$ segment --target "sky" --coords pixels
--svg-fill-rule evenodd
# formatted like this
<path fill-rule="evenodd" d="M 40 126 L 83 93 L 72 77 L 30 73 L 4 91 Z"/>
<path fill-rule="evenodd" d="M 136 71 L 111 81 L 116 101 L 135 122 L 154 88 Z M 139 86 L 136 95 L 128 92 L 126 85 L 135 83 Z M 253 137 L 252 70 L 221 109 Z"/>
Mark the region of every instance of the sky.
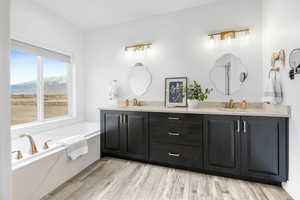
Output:
<path fill-rule="evenodd" d="M 11 67 L 11 84 L 15 84 L 27 82 L 32 81 L 37 79 L 37 56 L 36 56 L 15 50 L 12 50 L 11 53 L 10 57 Z M 54 77 L 65 76 L 68 74 L 68 64 L 62 62 L 47 58 L 43 58 L 44 74 L 44 78 L 50 77 Z"/>

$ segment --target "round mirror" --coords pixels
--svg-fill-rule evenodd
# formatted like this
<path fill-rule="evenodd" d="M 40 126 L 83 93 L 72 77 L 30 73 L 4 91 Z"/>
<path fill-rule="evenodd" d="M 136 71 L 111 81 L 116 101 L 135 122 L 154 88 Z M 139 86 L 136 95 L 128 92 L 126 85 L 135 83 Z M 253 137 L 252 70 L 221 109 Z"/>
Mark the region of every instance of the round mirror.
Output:
<path fill-rule="evenodd" d="M 216 90 L 217 91 L 222 94 L 229 96 L 235 93 L 241 89 L 241 87 L 246 81 L 248 77 L 248 72 L 246 68 L 240 59 L 232 54 L 226 54 L 217 60 L 213 68 L 211 69 L 210 74 L 210 79 Z"/>
<path fill-rule="evenodd" d="M 294 68 L 299 66 L 300 64 L 300 49 L 294 49 L 291 53 L 289 59 L 289 61 L 290 67 Z"/>
<path fill-rule="evenodd" d="M 147 92 L 148 89 L 151 84 L 152 80 L 152 76 L 146 66 L 145 66 L 141 63 L 136 63 L 133 67 L 129 74 L 129 84 L 132 91 L 136 96 L 140 97 Z"/>

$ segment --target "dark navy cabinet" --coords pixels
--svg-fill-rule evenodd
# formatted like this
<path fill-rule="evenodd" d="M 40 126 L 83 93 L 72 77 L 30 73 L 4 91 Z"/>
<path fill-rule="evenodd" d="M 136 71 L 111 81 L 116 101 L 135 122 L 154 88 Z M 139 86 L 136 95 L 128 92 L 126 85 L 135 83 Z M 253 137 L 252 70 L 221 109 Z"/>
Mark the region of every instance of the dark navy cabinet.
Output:
<path fill-rule="evenodd" d="M 124 143 L 125 149 L 124 153 L 132 158 L 144 160 L 148 160 L 148 151 L 149 147 L 148 136 L 149 138 L 148 131 L 148 113 L 136 112 L 127 112 L 125 115 L 124 123 L 125 129 L 125 136 Z"/>
<path fill-rule="evenodd" d="M 241 120 L 242 124 L 241 139 L 242 146 L 241 150 L 242 160 L 242 176 L 250 178 L 273 182 L 282 182 L 287 181 L 288 173 L 288 129 L 287 120 L 283 118 L 257 117 L 242 117 Z"/>
<path fill-rule="evenodd" d="M 101 138 L 102 152 L 104 156 L 113 156 L 143 161 L 166 166 L 243 179 L 274 184 L 278 184 L 288 180 L 288 118 L 272 117 L 259 117 L 237 116 L 164 113 L 130 112 L 107 111 L 101 111 L 101 126 L 102 134 Z"/>
<path fill-rule="evenodd" d="M 173 114 L 169 113 L 149 113 L 150 145 L 150 153 L 149 158 L 150 162 L 179 168 L 199 170 L 203 169 L 203 116 L 201 115 Z"/>
<path fill-rule="evenodd" d="M 240 149 L 241 145 L 240 140 L 240 136 L 238 133 L 238 129 L 240 128 L 238 123 L 240 118 L 237 116 L 223 116 L 205 116 L 205 121 L 204 132 L 205 138 L 204 142 L 205 150 L 205 169 L 214 172 L 218 172 L 235 175 L 240 175 L 241 159 L 241 153 Z"/>
<path fill-rule="evenodd" d="M 124 128 L 122 122 L 122 113 L 118 112 L 101 112 L 101 128 L 103 133 L 101 142 L 102 142 L 102 152 L 118 153 L 122 152 L 123 146 L 124 145 L 122 141 L 125 139 L 121 138 L 123 134 L 124 130 Z"/>
<path fill-rule="evenodd" d="M 101 137 L 102 153 L 112 156 L 116 156 L 148 161 L 148 136 L 148 113 L 136 112 L 128 112 L 106 111 L 101 111 L 101 129 L 103 133 Z"/>
<path fill-rule="evenodd" d="M 205 169 L 211 172 L 224 175 L 230 175 L 234 177 L 239 177 L 247 179 L 269 183 L 278 183 L 288 181 L 288 120 L 284 118 L 268 117 L 249 117 L 227 116 L 218 116 L 206 115 L 204 122 L 204 159 Z"/>

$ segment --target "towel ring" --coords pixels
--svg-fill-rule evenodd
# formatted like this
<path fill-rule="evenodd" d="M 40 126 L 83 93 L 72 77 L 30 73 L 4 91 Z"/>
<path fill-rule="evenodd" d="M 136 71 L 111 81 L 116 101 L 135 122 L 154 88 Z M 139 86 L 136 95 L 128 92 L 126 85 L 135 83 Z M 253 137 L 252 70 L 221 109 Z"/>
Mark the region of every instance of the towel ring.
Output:
<path fill-rule="evenodd" d="M 270 72 L 280 72 L 280 68 L 272 68 L 271 67 Z"/>

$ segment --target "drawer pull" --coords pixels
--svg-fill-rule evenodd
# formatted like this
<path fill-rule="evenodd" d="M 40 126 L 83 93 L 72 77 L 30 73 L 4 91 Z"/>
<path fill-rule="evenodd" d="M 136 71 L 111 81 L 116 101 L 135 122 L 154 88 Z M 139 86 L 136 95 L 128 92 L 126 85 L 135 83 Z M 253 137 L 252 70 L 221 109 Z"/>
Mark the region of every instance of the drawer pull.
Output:
<path fill-rule="evenodd" d="M 237 120 L 237 133 L 240 133 L 241 130 L 240 125 L 240 120 Z"/>
<path fill-rule="evenodd" d="M 179 133 L 175 133 L 169 132 L 168 135 L 173 136 L 180 136 L 180 134 Z"/>
<path fill-rule="evenodd" d="M 168 155 L 172 157 L 180 157 L 180 154 L 170 153 L 169 151 Z"/>
<path fill-rule="evenodd" d="M 180 118 L 170 117 L 169 116 L 168 120 L 180 120 Z"/>
<path fill-rule="evenodd" d="M 247 133 L 247 123 L 244 119 L 243 121 L 243 125 L 244 133 Z"/>
<path fill-rule="evenodd" d="M 120 117 L 120 124 L 123 124 L 123 115 L 118 116 Z"/>

